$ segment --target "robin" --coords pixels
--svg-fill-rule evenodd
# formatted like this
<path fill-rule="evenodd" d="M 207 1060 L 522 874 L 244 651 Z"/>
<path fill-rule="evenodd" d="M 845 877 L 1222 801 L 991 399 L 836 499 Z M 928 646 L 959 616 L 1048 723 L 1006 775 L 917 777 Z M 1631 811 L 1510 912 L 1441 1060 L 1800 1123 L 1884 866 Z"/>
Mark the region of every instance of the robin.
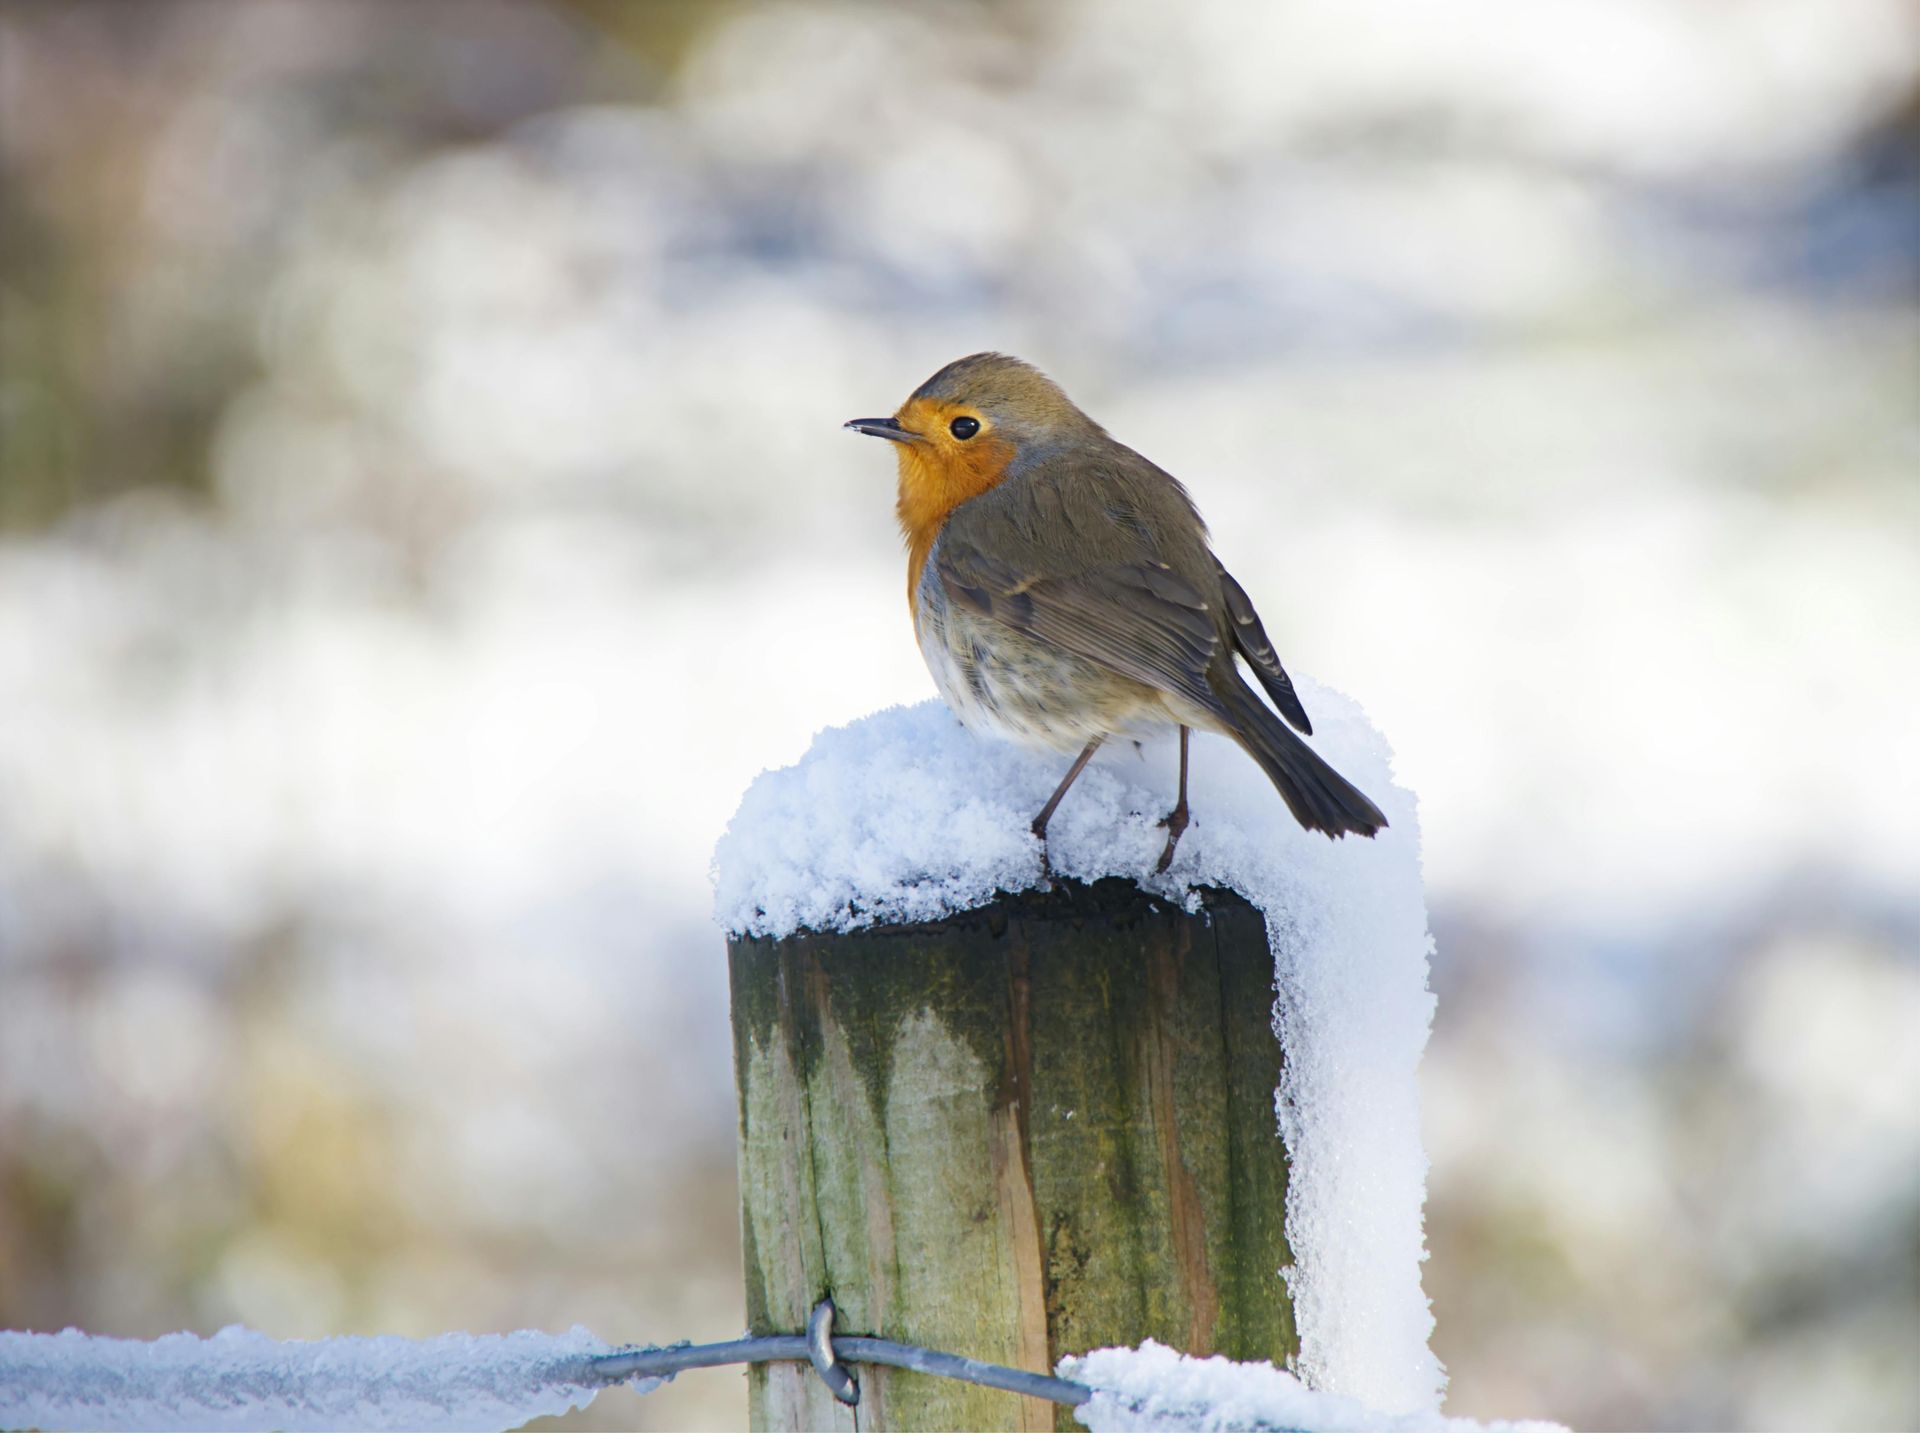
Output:
<path fill-rule="evenodd" d="M 898 515 L 908 546 L 907 592 L 918 642 L 941 696 L 966 726 L 1026 744 L 1079 754 L 1031 824 L 1045 854 L 1046 826 L 1069 788 L 1107 737 L 1178 726 L 1179 787 L 1157 871 L 1165 872 L 1189 820 L 1187 786 L 1189 729 L 1216 731 L 1235 740 L 1264 771 L 1301 825 L 1334 838 L 1351 832 L 1370 837 L 1388 823 L 1380 811 L 1281 722 L 1242 679 L 1233 657 L 1242 656 L 1284 718 L 1305 735 L 1312 725 L 1245 591 L 1211 552 L 1205 525 L 1179 481 L 1110 436 L 1039 370 L 1007 355 L 981 352 L 946 365 L 919 387 L 891 418 L 854 419 L 844 426 L 897 444 Z"/>

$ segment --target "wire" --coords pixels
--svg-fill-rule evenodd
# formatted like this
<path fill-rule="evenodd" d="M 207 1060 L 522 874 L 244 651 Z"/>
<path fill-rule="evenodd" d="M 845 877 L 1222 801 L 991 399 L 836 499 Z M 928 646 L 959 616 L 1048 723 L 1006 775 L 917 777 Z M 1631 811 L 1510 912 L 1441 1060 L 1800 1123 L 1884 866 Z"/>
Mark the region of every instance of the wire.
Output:
<path fill-rule="evenodd" d="M 856 1407 L 861 1396 L 858 1381 L 836 1355 L 831 1342 L 832 1325 L 837 1310 L 830 1297 L 825 1297 L 816 1305 L 809 1316 L 806 1335 L 810 1364 L 839 1402 Z"/>
<path fill-rule="evenodd" d="M 859 1336 L 834 1336 L 829 1341 L 836 1369 L 839 1361 L 890 1366 L 1077 1406 L 1092 1398 L 1093 1389 L 1076 1382 L 992 1364 L 885 1339 Z M 687 1369 L 781 1361 L 818 1364 L 807 1334 L 779 1334 L 709 1344 L 625 1349 L 585 1360 L 588 1378 L 610 1385 L 644 1377 L 668 1378 Z M 821 1375 L 842 1402 L 858 1401 L 857 1384 L 850 1399 L 825 1369 Z M 809 1326 L 831 1327 L 831 1306 L 823 1320 L 818 1305 Z"/>

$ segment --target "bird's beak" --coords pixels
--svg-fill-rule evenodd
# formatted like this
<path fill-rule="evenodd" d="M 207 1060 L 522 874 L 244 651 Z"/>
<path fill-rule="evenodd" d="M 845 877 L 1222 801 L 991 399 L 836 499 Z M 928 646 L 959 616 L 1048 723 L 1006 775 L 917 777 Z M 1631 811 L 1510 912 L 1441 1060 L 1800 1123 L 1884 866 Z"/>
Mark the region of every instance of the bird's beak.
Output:
<path fill-rule="evenodd" d="M 880 418 L 865 418 L 850 420 L 843 425 L 847 429 L 904 443 L 924 442 L 922 435 L 902 426 L 895 417 Z"/>

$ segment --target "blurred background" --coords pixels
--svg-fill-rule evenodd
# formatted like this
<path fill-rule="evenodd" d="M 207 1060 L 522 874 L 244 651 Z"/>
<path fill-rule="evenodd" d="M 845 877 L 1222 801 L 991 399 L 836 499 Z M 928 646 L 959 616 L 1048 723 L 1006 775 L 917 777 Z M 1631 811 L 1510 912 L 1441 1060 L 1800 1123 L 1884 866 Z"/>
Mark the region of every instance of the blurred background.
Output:
<path fill-rule="evenodd" d="M 1290 663 L 1365 703 L 1422 799 L 1440 1007 L 1423 1086 L 1431 1170 L 1427 1282 L 1455 1412 L 1618 1428 L 1915 1428 L 1920 1402 L 1920 13 L 1904 0 L 1556 0 L 980 3 L 0 3 L 0 1326 L 144 1336 L 240 1321 L 281 1337 L 585 1324 L 609 1340 L 719 1339 L 741 1328 L 723 943 L 709 921 L 708 853 L 753 774 L 798 758 L 816 728 L 932 694 L 905 620 L 890 454 L 840 431 L 961 353 L 996 346 L 1039 361 L 1115 433 L 1187 480 Z M 601 1400 L 573 1426 L 719 1428 L 742 1422 L 740 1379 L 721 1372 Z"/>

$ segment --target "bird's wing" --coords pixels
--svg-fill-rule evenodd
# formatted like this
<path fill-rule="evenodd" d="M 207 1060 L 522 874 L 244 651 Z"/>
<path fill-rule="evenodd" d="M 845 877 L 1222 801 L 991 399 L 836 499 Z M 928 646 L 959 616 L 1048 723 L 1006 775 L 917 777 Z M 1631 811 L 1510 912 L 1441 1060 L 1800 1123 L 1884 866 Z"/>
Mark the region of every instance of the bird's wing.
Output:
<path fill-rule="evenodd" d="M 1288 674 L 1284 669 L 1244 588 L 1216 561 L 1231 635 L 1234 645 L 1256 674 L 1280 713 L 1303 734 L 1311 734 L 1312 727 Z"/>
<path fill-rule="evenodd" d="M 1220 707 L 1206 674 L 1222 650 L 1222 637 L 1205 599 L 1192 585 L 1160 562 L 1097 564 L 1068 576 L 1037 577 L 1026 565 L 991 555 L 969 539 L 962 524 L 949 520 L 933 552 L 934 570 L 949 599 L 959 606 L 1210 711 Z"/>

